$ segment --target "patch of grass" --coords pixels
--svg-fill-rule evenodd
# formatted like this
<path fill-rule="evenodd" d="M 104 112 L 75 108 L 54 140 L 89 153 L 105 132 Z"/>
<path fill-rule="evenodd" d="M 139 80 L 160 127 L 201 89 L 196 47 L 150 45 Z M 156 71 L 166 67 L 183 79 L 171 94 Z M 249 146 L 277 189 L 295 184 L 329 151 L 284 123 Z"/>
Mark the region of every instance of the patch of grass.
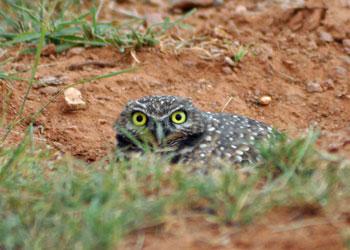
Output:
<path fill-rule="evenodd" d="M 70 11 L 75 1 L 32 1 L 6 0 L 2 3 L 3 7 L 0 11 L 0 41 L 3 40 L 3 46 L 10 46 L 25 43 L 36 45 L 40 39 L 43 30 L 45 30 L 45 44 L 55 44 L 58 53 L 75 46 L 104 46 L 109 45 L 117 47 L 122 51 L 128 48 L 136 48 L 144 46 L 153 46 L 159 43 L 157 38 L 169 29 L 177 25 L 181 25 L 183 18 L 191 14 L 191 13 L 173 22 L 168 18 L 162 23 L 144 29 L 144 19 L 140 18 L 135 18 L 122 23 L 102 21 L 99 20 L 99 9 L 95 7 L 90 8 L 81 14 L 77 15 Z M 80 13 L 82 12 L 83 6 L 80 6 Z"/>
<path fill-rule="evenodd" d="M 236 63 L 238 63 L 243 60 L 243 59 L 248 53 L 248 49 L 242 46 L 240 47 L 239 47 L 238 51 L 232 56 L 232 60 Z"/>
<path fill-rule="evenodd" d="M 313 133 L 305 138 L 290 142 L 280 137 L 261 150 L 266 161 L 262 166 L 243 168 L 228 165 L 220 171 L 213 171 L 206 175 L 191 173 L 192 166 L 188 165 L 171 166 L 165 161 L 154 156 L 148 155 L 128 161 L 116 162 L 112 155 L 92 165 L 67 156 L 60 159 L 50 150 L 34 143 L 32 139 L 32 130 L 29 129 L 28 135 L 21 144 L 14 148 L 1 148 L 0 154 L 0 247 L 7 249 L 21 248 L 104 249 L 113 249 L 127 233 L 137 229 L 166 222 L 167 215 L 172 214 L 182 215 L 184 211 L 193 210 L 207 212 L 208 217 L 219 222 L 239 225 L 251 222 L 256 217 L 276 206 L 287 206 L 295 204 L 313 204 L 322 207 L 350 196 L 349 180 L 350 176 L 349 166 L 336 161 L 324 159 L 313 148 Z"/>

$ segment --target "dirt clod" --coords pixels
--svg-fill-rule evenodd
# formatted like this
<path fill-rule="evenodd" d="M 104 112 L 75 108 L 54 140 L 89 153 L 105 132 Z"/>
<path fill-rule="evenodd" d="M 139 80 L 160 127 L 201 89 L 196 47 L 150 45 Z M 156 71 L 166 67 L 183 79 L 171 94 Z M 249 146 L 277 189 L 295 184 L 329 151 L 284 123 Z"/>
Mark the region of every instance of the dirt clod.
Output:
<path fill-rule="evenodd" d="M 306 88 L 307 92 L 311 93 L 322 92 L 323 90 L 319 82 L 317 81 L 309 81 L 306 86 Z"/>
<path fill-rule="evenodd" d="M 65 76 L 61 75 L 50 75 L 46 76 L 40 77 L 39 78 L 38 82 L 34 83 L 33 86 L 35 88 L 39 88 L 52 85 L 61 85 L 65 83 L 67 79 Z"/>

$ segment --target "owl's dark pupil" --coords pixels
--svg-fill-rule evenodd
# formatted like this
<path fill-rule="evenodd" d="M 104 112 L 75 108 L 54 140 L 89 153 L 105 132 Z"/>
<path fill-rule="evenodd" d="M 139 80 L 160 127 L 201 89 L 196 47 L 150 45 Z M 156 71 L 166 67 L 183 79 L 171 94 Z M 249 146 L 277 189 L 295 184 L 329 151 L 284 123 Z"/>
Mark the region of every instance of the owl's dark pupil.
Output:
<path fill-rule="evenodd" d="M 182 118 L 183 117 L 179 114 L 176 114 L 175 119 L 177 120 L 181 120 Z"/>
<path fill-rule="evenodd" d="M 136 118 L 137 122 L 142 122 L 143 121 L 143 117 L 140 115 L 139 114 Z"/>

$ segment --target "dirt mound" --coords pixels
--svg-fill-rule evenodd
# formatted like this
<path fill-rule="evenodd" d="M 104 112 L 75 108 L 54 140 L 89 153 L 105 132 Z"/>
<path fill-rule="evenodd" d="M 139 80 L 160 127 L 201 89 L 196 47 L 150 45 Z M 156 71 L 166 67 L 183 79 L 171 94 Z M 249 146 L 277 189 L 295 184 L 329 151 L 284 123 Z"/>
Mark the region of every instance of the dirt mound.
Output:
<path fill-rule="evenodd" d="M 121 249 L 133 249 L 137 246 L 142 246 L 142 249 L 250 249 L 337 249 L 344 249 L 342 240 L 337 229 L 339 225 L 330 221 L 324 215 L 310 212 L 316 212 L 312 209 L 308 210 L 293 207 L 295 208 L 284 208 L 275 210 L 253 225 L 242 227 L 238 225 L 233 225 L 225 227 L 219 227 L 217 224 L 207 221 L 200 216 L 189 216 L 189 219 L 184 219 L 174 218 L 173 223 L 170 222 L 161 227 L 150 228 L 138 231 L 127 239 L 122 245 Z"/>

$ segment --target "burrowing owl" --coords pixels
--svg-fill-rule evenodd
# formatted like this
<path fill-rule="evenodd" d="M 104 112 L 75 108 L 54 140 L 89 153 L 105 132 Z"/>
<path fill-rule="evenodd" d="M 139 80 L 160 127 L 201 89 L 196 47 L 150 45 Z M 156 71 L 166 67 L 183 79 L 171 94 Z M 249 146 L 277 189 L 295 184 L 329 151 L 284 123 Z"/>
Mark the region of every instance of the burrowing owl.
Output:
<path fill-rule="evenodd" d="M 270 136 L 272 132 L 272 128 L 264 123 L 239 115 L 224 113 L 213 113 L 201 111 L 195 107 L 189 99 L 175 96 L 148 96 L 135 101 L 130 101 L 120 115 L 116 122 L 115 127 L 117 134 L 117 147 L 122 153 L 141 152 L 148 149 L 151 151 L 160 153 L 169 157 L 173 163 L 181 162 L 204 163 L 212 162 L 214 160 L 223 159 L 229 162 L 241 164 L 256 162 L 259 158 L 259 154 L 255 146 L 257 141 L 261 140 Z"/>

